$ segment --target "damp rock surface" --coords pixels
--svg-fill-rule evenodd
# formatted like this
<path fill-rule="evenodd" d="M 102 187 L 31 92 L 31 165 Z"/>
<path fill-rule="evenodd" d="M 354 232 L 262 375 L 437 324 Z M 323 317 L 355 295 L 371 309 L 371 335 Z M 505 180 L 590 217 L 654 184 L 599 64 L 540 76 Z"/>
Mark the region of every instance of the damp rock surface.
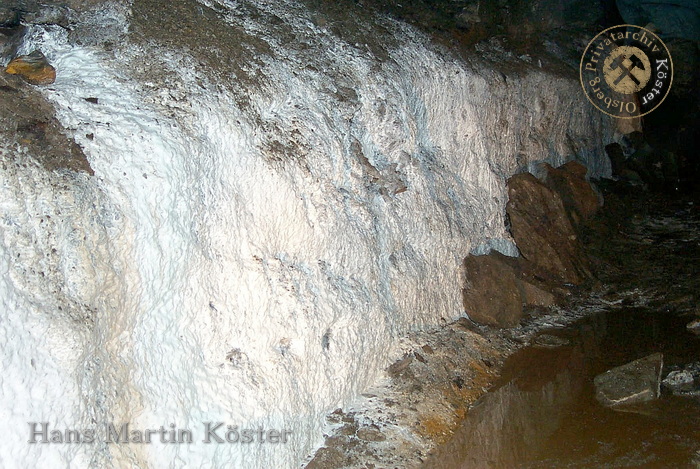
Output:
<path fill-rule="evenodd" d="M 38 50 L 26 55 L 17 57 L 11 60 L 5 68 L 5 73 L 19 76 L 29 83 L 35 85 L 48 85 L 53 83 L 56 78 L 56 69 L 51 65 L 43 54 Z"/>
<path fill-rule="evenodd" d="M 463 292 L 464 308 L 470 319 L 480 323 L 504 327 L 511 327 L 517 324 L 523 315 L 523 300 L 521 292 L 521 283 L 514 270 L 505 260 L 505 256 L 495 251 L 485 256 L 467 256 L 464 266 L 466 274 L 465 286 Z"/>
<path fill-rule="evenodd" d="M 556 166 L 577 157 L 597 176 L 609 174 L 602 141 L 612 135 L 611 122 L 588 105 L 575 75 L 516 56 L 494 43 L 467 54 L 434 44 L 430 37 L 403 22 L 370 13 L 356 2 L 212 1 L 132 2 L 77 2 L 88 6 L 67 25 L 25 18 L 16 56 L 41 50 L 57 73 L 53 84 L 35 88 L 10 74 L 0 90 L 21 114 L 26 89 L 50 104 L 48 115 L 3 119 L 12 137 L 0 141 L 3 236 L 0 240 L 1 327 L 8 333 L 4 348 L 4 402 L 12 407 L 0 430 L 7 438 L 0 447 L 0 466 L 72 466 L 168 467 L 175 459 L 190 467 L 209 465 L 258 469 L 295 467 L 323 443 L 324 416 L 335 408 L 352 406 L 363 392 L 383 382 L 388 365 L 416 352 L 398 373 L 407 407 L 415 407 L 423 418 L 402 409 L 390 418 L 419 429 L 420 442 L 446 439 L 463 412 L 467 381 L 491 374 L 485 362 L 454 372 L 456 365 L 435 372 L 440 385 L 427 401 L 411 401 L 429 353 L 403 346 L 409 332 L 453 325 L 462 315 L 462 260 L 476 246 L 513 244 L 505 226 L 506 178 L 544 160 Z M 100 445 L 26 447 L 26 436 L 12 430 L 26 425 L 26 415 L 49 415 L 73 425 L 128 421 L 137 429 L 177 422 L 182 428 L 201 429 L 203 420 L 294 432 L 285 447 L 193 444 L 160 446 Z M 74 154 L 94 171 L 94 177 L 56 165 L 58 152 Z M 357 441 L 396 453 L 391 441 L 363 431 Z M 465 332 L 463 342 L 488 346 Z M 482 355 L 495 363 L 498 352 Z M 358 430 L 373 423 L 357 421 Z"/>
<path fill-rule="evenodd" d="M 16 75 L 0 74 L 0 134 L 5 140 L 6 148 L 14 146 L 15 150 L 11 153 L 16 160 L 20 154 L 27 154 L 49 171 L 66 169 L 93 175 L 93 171 L 82 148 L 64 125 L 56 118 L 54 105 L 46 100 L 37 89 L 26 83 Z"/>
<path fill-rule="evenodd" d="M 531 174 L 523 173 L 512 177 L 508 182 L 509 198 L 507 209 L 511 224 L 511 231 L 523 257 L 543 270 L 559 277 L 561 281 L 575 284 L 580 283 L 590 277 L 590 272 L 579 240 L 566 212 L 561 196 Z"/>
<path fill-rule="evenodd" d="M 523 319 L 520 327 L 506 331 L 514 337 L 532 344 L 516 352 L 505 361 L 500 382 L 473 407 L 451 441 L 434 449 L 423 466 L 444 469 L 520 467 L 524 468 L 599 467 L 695 467 L 700 448 L 697 423 L 700 419 L 700 402 L 692 394 L 676 395 L 665 385 L 659 398 L 635 404 L 606 407 L 596 399 L 595 377 L 607 371 L 651 354 L 664 353 L 665 372 L 689 389 L 692 371 L 700 351 L 700 341 L 685 328 L 689 318 L 696 314 L 700 278 L 697 263 L 700 217 L 695 200 L 672 200 L 658 194 L 630 193 L 625 182 L 613 185 L 603 182 L 606 207 L 594 219 L 595 231 L 587 234 L 586 250 L 596 258 L 596 275 L 604 282 L 588 292 L 578 290 L 559 311 L 560 315 L 544 317 L 532 312 Z M 584 313 L 585 318 L 571 325 L 565 318 L 573 312 Z M 649 373 L 648 395 L 656 394 L 655 373 Z M 522 330 L 532 331 L 538 324 L 547 324 L 546 328 L 526 337 Z"/>
<path fill-rule="evenodd" d="M 675 395 L 688 396 L 700 396 L 700 362 L 696 362 L 685 365 L 674 367 L 666 376 L 662 381 L 663 387 L 669 390 Z"/>
<path fill-rule="evenodd" d="M 663 370 L 663 354 L 656 353 L 612 369 L 595 377 L 596 395 L 597 399 L 604 405 L 612 407 L 635 404 L 649 401 L 659 398 L 660 392 L 661 374 Z"/>

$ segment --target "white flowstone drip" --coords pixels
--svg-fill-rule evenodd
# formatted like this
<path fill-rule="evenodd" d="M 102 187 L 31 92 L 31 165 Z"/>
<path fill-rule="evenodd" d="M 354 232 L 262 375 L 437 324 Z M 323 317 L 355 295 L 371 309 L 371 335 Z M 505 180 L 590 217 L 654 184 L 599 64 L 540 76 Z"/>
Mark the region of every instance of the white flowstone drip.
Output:
<path fill-rule="evenodd" d="M 71 43 L 61 29 L 36 28 L 24 48 L 41 48 L 58 71 L 56 83 L 43 91 L 88 157 L 95 177 L 47 172 L 11 148 L 1 148 L 8 169 L 0 171 L 0 252 L 3 354 L 0 461 L 1 467 L 229 467 L 259 469 L 296 467 L 321 441 L 325 413 L 351 402 L 363 389 L 382 378 L 383 369 L 396 355 L 396 341 L 404 332 L 461 316 L 461 261 L 472 249 L 516 252 L 504 225 L 505 179 L 542 161 L 559 164 L 576 157 L 587 164 L 593 177 L 609 174 L 603 146 L 611 131 L 609 120 L 589 106 L 576 81 L 522 64 L 525 72 L 508 78 L 479 58 L 468 63 L 435 49 L 419 33 L 387 20 L 397 45 L 384 62 L 359 45 L 344 43 L 324 29 L 313 29 L 298 8 L 279 6 L 277 15 L 327 47 L 304 51 L 278 41 L 276 57 L 261 57 L 265 85 L 251 88 L 245 109 L 232 88 L 218 86 L 181 51 L 160 49 L 162 61 L 179 80 L 169 83 L 146 84 L 128 72 L 143 51 L 135 44 L 124 43 L 114 56 Z M 103 424 L 129 422 L 132 429 L 190 429 L 195 441 L 185 444 L 104 444 Z M 291 430 L 287 444 L 204 443 L 204 422 L 219 422 L 243 428 Z M 29 444 L 29 422 L 49 422 L 51 429 L 98 429 L 95 444 Z M 304 68 L 305 59 L 325 68 Z"/>

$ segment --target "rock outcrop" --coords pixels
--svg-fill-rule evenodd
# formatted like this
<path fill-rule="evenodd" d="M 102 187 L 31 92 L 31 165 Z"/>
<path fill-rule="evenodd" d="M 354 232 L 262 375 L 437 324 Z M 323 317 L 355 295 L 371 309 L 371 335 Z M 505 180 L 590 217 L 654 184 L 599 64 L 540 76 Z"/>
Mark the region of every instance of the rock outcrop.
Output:
<path fill-rule="evenodd" d="M 465 269 L 469 274 L 463 292 L 464 306 L 471 319 L 480 323 L 504 327 L 512 327 L 518 323 L 523 313 L 523 306 L 522 283 L 516 276 L 516 270 L 509 265 L 503 255 L 493 251 L 491 254 L 483 256 L 470 256 L 465 259 Z"/>
<path fill-rule="evenodd" d="M 36 88 L 27 84 L 17 76 L 0 73 L 0 135 L 6 143 L 16 145 L 50 171 L 66 169 L 77 172 L 82 172 L 92 175 L 94 172 L 82 148 L 68 132 L 55 116 L 54 106 L 42 96 Z"/>
<path fill-rule="evenodd" d="M 54 83 L 56 76 L 56 70 L 48 61 L 42 52 L 35 50 L 30 54 L 17 57 L 10 61 L 5 70 L 6 73 L 20 76 L 29 83 L 35 85 L 46 85 Z"/>
<path fill-rule="evenodd" d="M 592 277 L 588 264 L 588 260 L 579 241 L 577 232 L 594 216 L 600 205 L 600 198 L 586 178 L 586 168 L 578 162 L 571 162 L 557 168 L 545 165 L 547 176 L 545 184 L 530 174 L 516 175 L 507 182 L 510 198 L 507 207 L 513 237 L 523 257 L 510 258 L 494 252 L 483 256 L 468 256 L 465 260 L 466 281 L 463 290 L 463 302 L 466 312 L 472 320 L 484 324 L 502 327 L 512 327 L 518 323 L 523 313 L 523 305 L 547 307 L 557 303 L 563 293 L 562 284 L 579 284 Z"/>
<path fill-rule="evenodd" d="M 574 228 L 578 228 L 596 214 L 601 204 L 600 198 L 592 186 L 586 179 L 587 168 L 579 162 L 572 161 L 556 168 L 546 164 L 546 185 L 561 197 L 565 210 Z"/>
<path fill-rule="evenodd" d="M 570 222 L 561 196 L 531 174 L 523 173 L 512 177 L 508 183 L 509 200 L 506 210 L 510 219 L 512 235 L 523 257 L 545 271 L 557 275 L 564 283 L 579 284 L 591 275 L 576 232 Z"/>
<path fill-rule="evenodd" d="M 663 367 L 663 354 L 656 353 L 612 369 L 598 376 L 594 380 L 597 400 L 604 405 L 611 407 L 634 404 L 657 399 L 660 395 L 661 375 Z"/>
<path fill-rule="evenodd" d="M 34 87 L 15 75 L 0 74 L 0 95 L 26 108 L 21 96 L 38 95 L 55 114 L 17 119 L 0 105 L 0 124 L 11 138 L 0 139 L 9 171 L 0 172 L 4 221 L 0 252 L 4 270 L 0 322 L 8 330 L 3 375 L 12 384 L 3 401 L 27 412 L 13 412 L 3 423 L 7 439 L 2 446 L 22 468 L 36 465 L 24 435 L 8 430 L 26 425 L 26 415 L 62 415 L 72 422 L 128 421 L 136 428 L 163 421 L 199 427 L 204 417 L 294 430 L 295 439 L 284 447 L 260 445 L 253 454 L 238 445 L 172 445 L 147 448 L 49 445 L 40 449 L 53 466 L 74 466 L 78 456 L 96 466 L 165 467 L 174 459 L 193 467 L 204 461 L 225 461 L 226 466 L 260 469 L 298 466 L 323 430 L 322 417 L 331 406 L 349 406 L 361 391 L 382 378 L 405 332 L 456 320 L 463 306 L 458 272 L 472 246 L 511 239 L 504 224 L 505 180 L 521 168 L 546 160 L 557 166 L 578 150 L 594 175 L 608 174 L 602 143 L 613 131 L 608 118 L 589 106 L 577 80 L 537 57 L 513 54 L 488 42 L 467 60 L 461 49 L 444 49 L 411 27 L 350 2 L 245 2 L 207 4 L 194 0 L 154 1 L 106 2 L 76 17 L 70 28 L 35 22 L 19 11 L 19 23 L 28 28 L 20 46 L 6 57 L 41 49 L 58 73 L 51 86 Z M 96 177 L 62 171 L 57 154 L 60 129 L 75 142 L 73 165 L 89 161 Z M 469 376 L 453 376 L 444 388 L 459 390 Z M 426 421 L 427 435 L 441 435 L 445 426 Z M 47 171 L 29 159 L 30 155 L 56 171 Z"/>
<path fill-rule="evenodd" d="M 523 314 L 525 305 L 548 307 L 558 303 L 562 296 L 562 292 L 554 278 L 546 279 L 538 276 L 531 263 L 522 258 L 510 258 L 495 251 L 482 256 L 470 256 L 465 259 L 464 265 L 467 277 L 463 291 L 463 302 L 465 310 L 471 319 L 478 323 L 501 327 L 512 327 L 518 324 Z"/>
<path fill-rule="evenodd" d="M 681 368 L 677 367 L 669 372 L 662 382 L 663 386 L 675 395 L 686 396 L 700 396 L 700 362 L 694 362 Z"/>

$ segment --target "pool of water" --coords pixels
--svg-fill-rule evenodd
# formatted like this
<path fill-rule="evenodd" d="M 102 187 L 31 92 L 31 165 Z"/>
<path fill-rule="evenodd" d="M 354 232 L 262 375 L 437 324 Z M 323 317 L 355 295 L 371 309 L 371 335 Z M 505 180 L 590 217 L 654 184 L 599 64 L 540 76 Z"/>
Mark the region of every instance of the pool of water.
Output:
<path fill-rule="evenodd" d="M 565 344 L 554 347 L 531 346 L 524 348 L 509 359 L 500 382 L 472 408 L 463 425 L 448 443 L 439 448 L 424 464 L 425 468 L 455 469 L 482 468 L 700 468 L 700 398 L 676 397 L 665 392 L 659 400 L 620 411 L 604 407 L 595 400 L 593 378 L 608 369 L 656 352 L 663 352 L 665 368 L 700 360 L 700 339 L 686 330 L 687 318 L 648 308 L 618 307 L 602 314 L 597 314 L 567 328 L 543 332 L 541 343 L 557 342 L 553 336 Z"/>

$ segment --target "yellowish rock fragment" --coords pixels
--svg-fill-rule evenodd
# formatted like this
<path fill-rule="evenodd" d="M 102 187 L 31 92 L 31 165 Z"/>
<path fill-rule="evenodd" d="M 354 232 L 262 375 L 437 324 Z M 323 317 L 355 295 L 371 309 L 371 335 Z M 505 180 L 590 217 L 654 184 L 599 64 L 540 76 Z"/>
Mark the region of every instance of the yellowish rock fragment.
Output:
<path fill-rule="evenodd" d="M 56 71 L 54 67 L 49 64 L 44 54 L 37 50 L 30 54 L 17 57 L 10 61 L 5 70 L 6 73 L 19 75 L 27 82 L 34 85 L 47 85 L 53 83 L 56 77 Z"/>

